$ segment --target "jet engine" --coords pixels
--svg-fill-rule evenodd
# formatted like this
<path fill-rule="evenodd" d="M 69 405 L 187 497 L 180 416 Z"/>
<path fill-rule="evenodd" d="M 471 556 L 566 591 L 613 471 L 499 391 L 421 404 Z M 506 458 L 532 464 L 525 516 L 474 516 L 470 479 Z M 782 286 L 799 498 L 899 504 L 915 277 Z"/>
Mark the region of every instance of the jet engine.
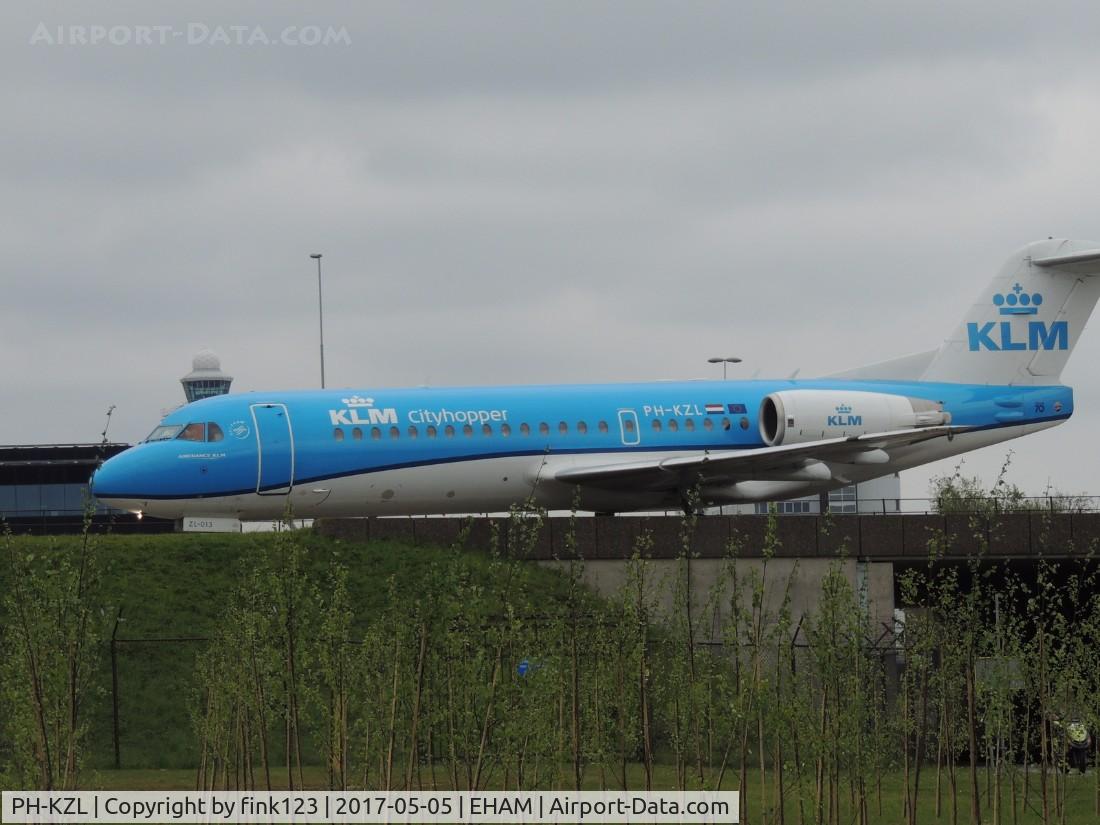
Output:
<path fill-rule="evenodd" d="M 941 402 L 892 394 L 857 391 L 822 390 L 805 389 L 775 392 L 766 396 L 761 404 L 759 415 L 759 431 L 766 445 L 775 446 L 813 441 L 823 439 L 950 424 L 951 415 L 943 410 Z"/>

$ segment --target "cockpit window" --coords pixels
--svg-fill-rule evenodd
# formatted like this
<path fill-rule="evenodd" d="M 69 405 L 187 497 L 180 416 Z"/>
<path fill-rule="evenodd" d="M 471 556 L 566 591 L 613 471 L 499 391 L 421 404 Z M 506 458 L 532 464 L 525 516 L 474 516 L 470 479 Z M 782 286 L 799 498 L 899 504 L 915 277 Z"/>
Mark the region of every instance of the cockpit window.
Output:
<path fill-rule="evenodd" d="M 182 432 L 177 437 L 178 440 L 183 440 L 199 442 L 205 441 L 205 424 L 201 423 L 189 423 L 184 428 Z"/>
<path fill-rule="evenodd" d="M 148 442 L 175 439 L 198 442 L 208 441 L 217 442 L 224 440 L 224 431 L 216 422 L 195 422 L 184 425 L 175 424 L 169 425 L 160 425 L 144 440 Z"/>
<path fill-rule="evenodd" d="M 182 429 L 182 425 L 173 424 L 171 425 L 158 425 L 144 441 L 149 442 L 164 440 L 170 440 L 176 437 Z"/>

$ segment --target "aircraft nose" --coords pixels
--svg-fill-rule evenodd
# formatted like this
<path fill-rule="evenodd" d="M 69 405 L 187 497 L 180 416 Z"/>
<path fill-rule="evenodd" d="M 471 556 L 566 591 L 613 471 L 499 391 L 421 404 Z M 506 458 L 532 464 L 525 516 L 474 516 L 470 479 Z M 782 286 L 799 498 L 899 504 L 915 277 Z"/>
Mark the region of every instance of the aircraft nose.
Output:
<path fill-rule="evenodd" d="M 102 500 L 110 497 L 113 487 L 112 481 L 117 482 L 117 473 L 113 471 L 111 466 L 116 458 L 111 458 L 99 466 L 93 473 L 90 480 L 90 484 L 92 495 L 96 498 Z"/>
<path fill-rule="evenodd" d="M 90 480 L 92 496 L 104 503 L 120 506 L 119 502 L 125 498 L 132 498 L 135 491 L 135 480 L 132 473 L 133 463 L 129 456 L 124 452 L 107 460 L 95 470 Z"/>

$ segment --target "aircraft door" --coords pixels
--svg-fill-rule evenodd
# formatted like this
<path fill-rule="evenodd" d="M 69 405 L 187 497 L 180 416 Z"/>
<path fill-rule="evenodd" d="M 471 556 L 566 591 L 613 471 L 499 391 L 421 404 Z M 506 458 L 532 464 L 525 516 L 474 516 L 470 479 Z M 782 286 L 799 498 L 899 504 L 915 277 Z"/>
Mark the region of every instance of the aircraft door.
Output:
<path fill-rule="evenodd" d="M 258 470 L 257 493 L 261 495 L 287 495 L 293 485 L 294 473 L 294 443 L 288 411 L 284 404 L 258 404 L 250 406 L 256 432 L 258 455 Z"/>
<path fill-rule="evenodd" d="M 638 420 L 636 412 L 631 409 L 619 409 L 618 416 L 622 443 L 627 446 L 631 446 L 638 445 L 640 441 L 640 436 Z"/>

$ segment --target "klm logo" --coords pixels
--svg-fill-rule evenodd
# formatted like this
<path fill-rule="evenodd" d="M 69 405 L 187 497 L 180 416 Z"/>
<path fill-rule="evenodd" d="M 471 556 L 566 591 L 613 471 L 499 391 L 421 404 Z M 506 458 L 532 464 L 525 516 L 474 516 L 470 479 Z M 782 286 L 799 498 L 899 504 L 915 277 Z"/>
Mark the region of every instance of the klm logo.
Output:
<path fill-rule="evenodd" d="M 981 325 L 972 322 L 967 324 L 969 350 L 1010 351 L 1068 350 L 1068 326 L 1066 321 L 1056 321 L 1048 325 L 1040 321 L 1030 321 L 1027 326 L 1027 340 L 1014 340 L 1010 321 L 988 322 Z"/>
<path fill-rule="evenodd" d="M 1017 351 L 1068 350 L 1068 325 L 1066 321 L 1054 321 L 1049 324 L 1035 320 L 1027 321 L 1026 336 L 1018 330 L 1019 337 L 1015 338 L 1011 321 L 1004 320 L 999 322 L 990 321 L 982 324 L 971 322 L 967 324 L 969 351 Z M 1006 295 L 994 294 L 993 302 L 1001 316 L 1035 316 L 1044 299 L 1040 293 L 1028 294 L 1018 282 Z"/>
<path fill-rule="evenodd" d="M 827 426 L 837 427 L 838 426 L 862 426 L 862 415 L 852 415 L 852 408 L 850 405 L 842 404 L 835 408 L 837 414 L 827 416 Z"/>
<path fill-rule="evenodd" d="M 1024 291 L 1023 287 L 1017 282 L 1006 295 L 998 294 L 993 295 L 993 304 L 998 307 L 999 314 L 1003 316 L 1034 315 L 1038 314 L 1038 308 L 1043 304 L 1043 296 L 1039 293 L 1030 294 Z"/>
<path fill-rule="evenodd" d="M 332 426 L 350 425 L 381 424 L 397 425 L 397 413 L 395 408 L 374 408 L 374 398 L 363 398 L 356 395 L 349 398 L 340 399 L 347 408 L 338 410 L 329 410 Z"/>

